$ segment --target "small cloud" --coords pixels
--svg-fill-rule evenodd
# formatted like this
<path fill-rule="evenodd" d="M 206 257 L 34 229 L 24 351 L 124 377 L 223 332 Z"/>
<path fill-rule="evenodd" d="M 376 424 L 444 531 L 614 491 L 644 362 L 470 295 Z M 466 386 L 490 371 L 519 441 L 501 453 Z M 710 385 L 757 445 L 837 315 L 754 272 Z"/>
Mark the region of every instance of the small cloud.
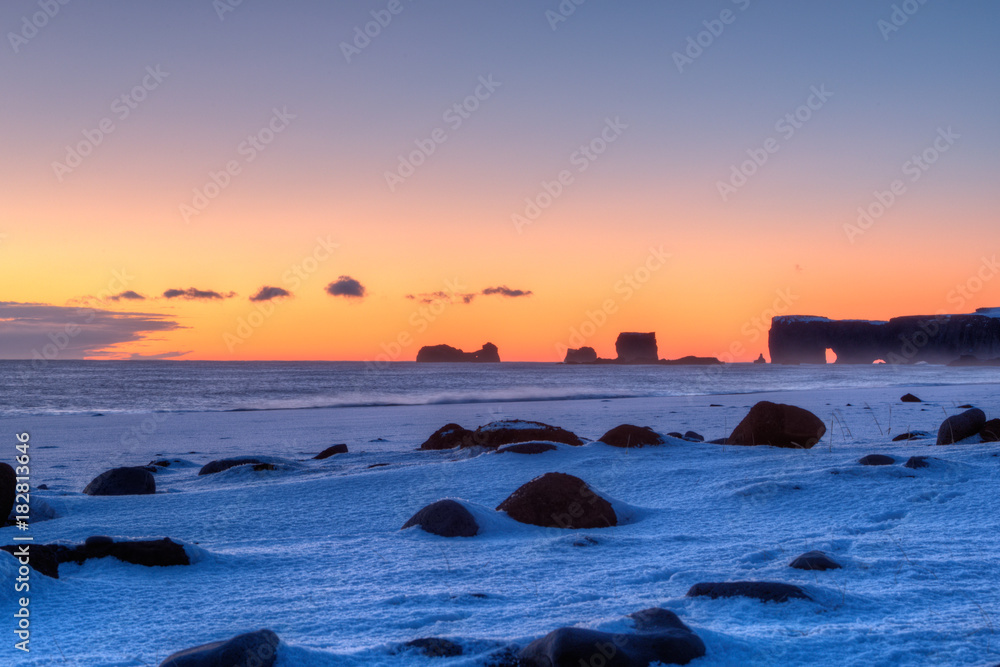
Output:
<path fill-rule="evenodd" d="M 284 298 L 292 296 L 290 292 L 280 287 L 268 286 L 264 286 L 259 289 L 257 293 L 250 297 L 250 301 L 254 302 L 269 301 L 276 298 Z"/>
<path fill-rule="evenodd" d="M 351 298 L 363 298 L 366 294 L 366 289 L 359 281 L 349 276 L 342 275 L 335 281 L 330 283 L 326 288 L 327 293 L 333 296 L 341 296 Z"/>
<path fill-rule="evenodd" d="M 454 303 L 459 300 L 464 304 L 468 304 L 472 302 L 477 295 L 473 293 L 452 293 L 441 291 L 429 293 L 410 294 L 404 296 L 405 298 L 427 304 L 439 301 L 446 301 L 450 303 Z"/>
<path fill-rule="evenodd" d="M 154 360 L 171 359 L 181 357 L 190 353 L 192 351 L 174 351 L 148 355 L 137 353 L 132 353 L 128 358 L 128 360 Z"/>
<path fill-rule="evenodd" d="M 109 300 L 117 302 L 123 299 L 128 300 L 145 300 L 146 297 L 136 292 L 131 290 L 127 290 L 116 295 L 110 296 Z"/>
<path fill-rule="evenodd" d="M 498 295 L 510 298 L 530 296 L 534 293 L 530 290 L 512 289 L 504 285 L 503 286 L 489 287 L 482 291 L 482 295 Z"/>
<path fill-rule="evenodd" d="M 200 290 L 192 287 L 185 289 L 169 289 L 164 292 L 162 296 L 167 299 L 182 298 L 186 300 L 222 300 L 236 296 L 236 292 L 222 293 L 211 290 Z"/>

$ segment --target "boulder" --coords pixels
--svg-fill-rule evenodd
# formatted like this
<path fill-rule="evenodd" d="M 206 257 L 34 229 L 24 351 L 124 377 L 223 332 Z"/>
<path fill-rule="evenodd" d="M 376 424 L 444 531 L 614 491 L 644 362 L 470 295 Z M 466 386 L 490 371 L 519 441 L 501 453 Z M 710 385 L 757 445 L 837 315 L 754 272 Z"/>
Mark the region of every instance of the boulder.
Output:
<path fill-rule="evenodd" d="M 268 463 L 260 463 L 258 464 L 254 464 L 251 468 L 255 471 L 270 471 L 277 470 L 277 468 L 274 464 Z"/>
<path fill-rule="evenodd" d="M 348 449 L 346 444 L 335 444 L 325 449 L 312 458 L 315 460 L 322 460 L 330 457 L 336 454 L 348 453 Z"/>
<path fill-rule="evenodd" d="M 190 565 L 190 560 L 183 545 L 168 538 L 156 540 L 115 541 L 105 536 L 90 537 L 84 544 L 59 553 L 59 562 L 72 562 L 81 563 L 93 558 L 113 557 L 123 562 L 150 567 L 160 567 L 182 565 Z"/>
<path fill-rule="evenodd" d="M 811 599 L 802 589 L 795 585 L 773 582 L 747 581 L 737 581 L 735 582 L 700 583 L 694 585 L 687 593 L 687 597 L 708 597 L 712 599 L 734 597 L 747 597 L 766 602 L 785 602 L 791 599 Z"/>
<path fill-rule="evenodd" d="M 582 480 L 574 476 L 562 473 L 547 473 L 521 486 L 497 507 L 497 511 L 504 511 L 517 522 L 545 527 L 555 527 L 569 529 L 599 528 L 617 525 L 618 520 L 613 508 L 607 500 L 598 495 Z"/>
<path fill-rule="evenodd" d="M 553 451 L 557 449 L 555 444 L 544 442 L 527 442 L 525 443 L 517 443 L 501 447 L 496 450 L 496 453 L 512 453 L 530 455 L 543 453 L 549 451 Z"/>
<path fill-rule="evenodd" d="M 893 457 L 877 454 L 863 456 L 858 462 L 859 464 L 865 466 L 875 466 L 894 465 L 896 461 Z"/>
<path fill-rule="evenodd" d="M 909 432 L 905 432 L 896 436 L 892 439 L 894 442 L 903 441 L 908 441 L 918 439 L 929 436 L 928 432 L 918 431 L 911 431 Z"/>
<path fill-rule="evenodd" d="M 921 399 L 911 393 L 907 393 L 900 398 L 901 401 L 904 402 L 918 403 L 923 401 Z"/>
<path fill-rule="evenodd" d="M 793 560 L 789 565 L 790 567 L 803 570 L 824 571 L 831 569 L 840 569 L 842 566 L 821 551 L 814 550 L 804 553 Z"/>
<path fill-rule="evenodd" d="M 65 550 L 63 546 L 36 544 L 0 546 L 0 551 L 5 551 L 16 557 L 23 553 L 22 549 L 27 549 L 29 566 L 39 573 L 52 578 L 59 579 L 58 567 L 60 562 L 58 556 L 60 550 Z"/>
<path fill-rule="evenodd" d="M 95 496 L 109 496 L 154 494 L 156 490 L 155 480 L 152 473 L 141 467 L 121 467 L 104 472 L 89 483 L 82 492 L 85 494 Z"/>
<path fill-rule="evenodd" d="M 16 492 L 16 477 L 14 469 L 8 463 L 0 462 L 0 526 L 10 515 L 15 504 Z"/>
<path fill-rule="evenodd" d="M 991 419 L 985 423 L 980 432 L 980 435 L 983 442 L 995 442 L 1000 441 L 1000 419 Z"/>
<path fill-rule="evenodd" d="M 603 665 L 607 667 L 645 667 L 655 663 L 683 665 L 705 655 L 705 644 L 673 612 L 655 607 L 630 615 L 635 627 L 635 632 L 613 634 L 595 630 L 573 627 L 560 628 L 528 644 L 518 655 L 521 667 L 554 667 L 586 665 Z"/>
<path fill-rule="evenodd" d="M 234 458 L 215 460 L 207 464 L 200 469 L 198 475 L 202 475 L 213 474 L 221 472 L 237 466 L 255 464 L 265 463 L 258 458 L 246 457 Z"/>
<path fill-rule="evenodd" d="M 694 442 L 704 442 L 704 437 L 696 432 L 688 430 L 690 431 L 685 432 L 683 436 L 684 439 Z"/>
<path fill-rule="evenodd" d="M 660 445 L 665 442 L 663 438 L 649 427 L 623 424 L 611 429 L 602 436 L 599 441 L 612 446 L 622 448 L 639 447 Z"/>
<path fill-rule="evenodd" d="M 416 358 L 417 362 L 453 363 L 458 362 L 482 362 L 499 363 L 500 359 L 497 347 L 491 343 L 485 343 L 479 351 L 466 353 L 460 349 L 446 345 L 424 346 L 419 350 Z"/>
<path fill-rule="evenodd" d="M 572 364 L 591 364 L 597 362 L 597 354 L 593 347 L 582 347 L 578 349 L 568 349 L 563 363 Z"/>
<path fill-rule="evenodd" d="M 903 465 L 905 468 L 914 469 L 926 468 L 930 466 L 927 456 L 912 456 Z"/>
<path fill-rule="evenodd" d="M 767 445 L 788 448 L 812 448 L 822 437 L 826 431 L 825 425 L 816 415 L 804 409 L 794 406 L 762 401 L 754 405 L 748 414 L 736 427 L 727 440 L 727 444 L 744 446 Z"/>
<path fill-rule="evenodd" d="M 418 649 L 424 656 L 431 657 L 454 657 L 463 655 L 463 647 L 445 639 L 430 637 L 432 638 L 420 638 L 406 642 L 405 646 Z"/>
<path fill-rule="evenodd" d="M 239 635 L 228 640 L 210 643 L 175 653 L 161 663 L 159 667 L 273 667 L 280 639 L 273 631 L 265 629 Z"/>
<path fill-rule="evenodd" d="M 617 362 L 629 364 L 658 363 L 658 349 L 654 332 L 647 333 L 626 332 L 620 333 L 616 341 Z"/>
<path fill-rule="evenodd" d="M 980 433 L 986 424 L 986 415 L 981 409 L 976 408 L 948 417 L 941 425 L 938 432 L 937 445 L 945 445 L 955 443 Z"/>
<path fill-rule="evenodd" d="M 539 422 L 512 419 L 492 422 L 480 427 L 472 434 L 471 445 L 480 446 L 495 449 L 504 445 L 522 442 L 541 441 L 550 441 L 575 446 L 584 444 L 582 440 L 573 433 L 564 429 Z"/>
<path fill-rule="evenodd" d="M 425 442 L 420 445 L 419 449 L 424 450 L 441 450 L 472 446 L 473 440 L 474 432 L 470 430 L 453 423 L 449 423 L 434 432 Z"/>
<path fill-rule="evenodd" d="M 478 534 L 479 527 L 473 515 L 462 504 L 450 499 L 444 499 L 435 502 L 421 509 L 415 514 L 402 526 L 404 530 L 413 526 L 418 526 L 427 532 L 444 537 L 472 537 Z"/>

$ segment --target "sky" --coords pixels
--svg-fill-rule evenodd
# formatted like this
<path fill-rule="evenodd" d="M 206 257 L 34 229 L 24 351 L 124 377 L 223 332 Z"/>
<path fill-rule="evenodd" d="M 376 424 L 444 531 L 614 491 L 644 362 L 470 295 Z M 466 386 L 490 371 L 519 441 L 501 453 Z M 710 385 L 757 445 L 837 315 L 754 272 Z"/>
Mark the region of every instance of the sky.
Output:
<path fill-rule="evenodd" d="M 872 319 L 1000 306 L 998 211 L 1000 207 L 1000 4 L 987 1 L 680 1 L 543 0 L 536 2 L 389 0 L 346 2 L 235 0 L 124 1 L 7 0 L 0 10 L 0 358 L 413 360 L 420 346 L 445 343 L 470 351 L 492 341 L 504 360 L 561 361 L 566 348 L 586 345 L 611 358 L 619 331 L 656 331 L 661 358 L 697 355 L 747 362 L 766 350 L 770 317 L 784 313 Z"/>

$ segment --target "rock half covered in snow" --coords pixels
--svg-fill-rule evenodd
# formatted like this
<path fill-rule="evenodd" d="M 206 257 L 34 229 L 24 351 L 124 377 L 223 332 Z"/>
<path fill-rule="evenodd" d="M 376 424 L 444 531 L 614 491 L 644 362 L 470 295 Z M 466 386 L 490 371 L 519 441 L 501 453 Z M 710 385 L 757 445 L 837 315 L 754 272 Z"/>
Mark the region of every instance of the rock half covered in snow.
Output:
<path fill-rule="evenodd" d="M 736 427 L 727 440 L 727 444 L 744 446 L 767 445 L 788 448 L 808 449 L 814 446 L 826 432 L 826 427 L 817 416 L 805 409 L 790 405 L 761 401 L 754 405 L 748 414 Z"/>
<path fill-rule="evenodd" d="M 497 507 L 497 511 L 505 511 L 510 517 L 519 522 L 538 526 L 571 529 L 600 528 L 618 525 L 618 520 L 615 511 L 609 502 L 597 494 L 582 479 L 563 473 L 547 473 L 521 486 Z"/>

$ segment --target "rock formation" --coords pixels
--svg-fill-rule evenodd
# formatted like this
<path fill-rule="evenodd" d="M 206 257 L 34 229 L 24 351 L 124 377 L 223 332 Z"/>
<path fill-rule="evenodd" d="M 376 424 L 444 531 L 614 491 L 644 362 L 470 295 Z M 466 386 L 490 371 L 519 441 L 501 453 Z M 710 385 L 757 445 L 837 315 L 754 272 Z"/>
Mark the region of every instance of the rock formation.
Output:
<path fill-rule="evenodd" d="M 479 351 L 467 353 L 457 348 L 446 345 L 424 346 L 419 350 L 416 358 L 416 362 L 490 362 L 499 363 L 500 359 L 497 347 L 491 343 L 485 343 Z"/>
<path fill-rule="evenodd" d="M 593 347 L 582 347 L 578 349 L 567 349 L 566 356 L 563 363 L 572 364 L 588 364 L 597 362 L 597 354 Z"/>
<path fill-rule="evenodd" d="M 642 364 L 646 363 L 653 364 L 658 363 L 658 350 L 654 332 L 646 333 L 625 332 L 620 333 L 616 341 L 617 363 Z"/>
<path fill-rule="evenodd" d="M 769 348 L 772 363 L 787 364 L 811 363 L 822 364 L 826 362 L 826 350 L 831 349 L 837 356 L 837 364 L 870 364 L 879 359 L 891 364 L 907 364 L 921 361 L 934 364 L 948 364 L 965 356 L 984 361 L 1000 357 L 1000 309 L 980 308 L 973 314 L 898 317 L 886 321 L 838 320 L 809 316 L 780 316 L 773 318 L 769 336 Z"/>

